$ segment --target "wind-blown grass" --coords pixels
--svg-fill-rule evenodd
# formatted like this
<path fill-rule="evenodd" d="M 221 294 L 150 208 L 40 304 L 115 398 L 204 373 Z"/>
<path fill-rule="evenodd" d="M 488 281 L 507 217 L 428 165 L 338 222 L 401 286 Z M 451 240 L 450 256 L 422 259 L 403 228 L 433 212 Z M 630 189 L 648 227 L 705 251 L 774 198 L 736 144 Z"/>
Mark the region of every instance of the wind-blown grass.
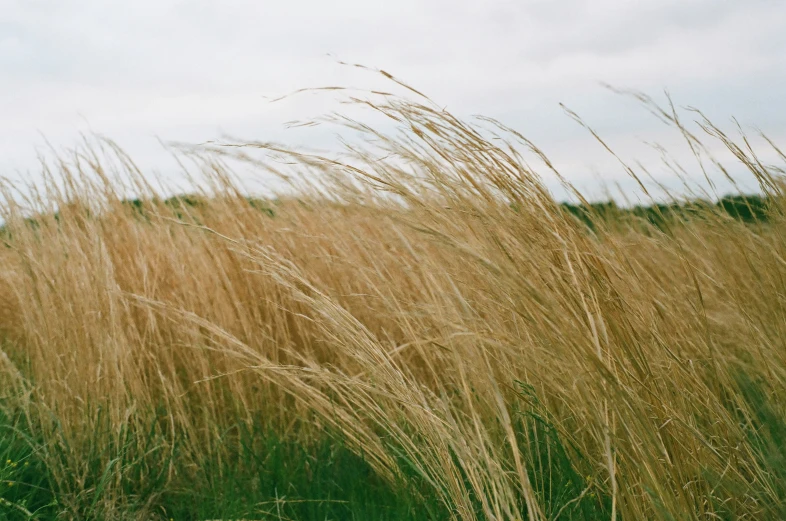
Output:
<path fill-rule="evenodd" d="M 262 142 L 200 151 L 197 156 L 211 191 L 191 200 L 167 200 L 118 148 L 104 141 L 105 156 L 86 150 L 45 170 L 46 188 L 25 200 L 4 184 L 4 248 L 0 248 L 0 331 L 5 338 L 2 368 L 9 407 L 23 416 L 31 450 L 46 468 L 46 484 L 63 516 L 94 518 L 264 516 L 275 519 L 645 519 L 781 519 L 786 498 L 783 438 L 786 371 L 786 275 L 782 175 L 704 120 L 706 136 L 723 142 L 760 182 L 760 197 L 734 200 L 735 215 L 723 203 L 609 212 L 558 204 L 517 151 L 527 148 L 552 165 L 535 146 L 508 129 L 489 121 L 485 132 L 425 102 L 380 95 L 369 105 L 401 127 L 392 137 L 350 120 L 342 123 L 374 139 L 340 159 L 316 157 Z M 288 178 L 294 190 L 269 202 L 244 194 L 224 159 L 228 156 Z M 707 164 L 712 163 L 699 139 L 667 112 L 662 112 Z M 131 189 L 139 196 L 135 203 L 123 197 Z"/>

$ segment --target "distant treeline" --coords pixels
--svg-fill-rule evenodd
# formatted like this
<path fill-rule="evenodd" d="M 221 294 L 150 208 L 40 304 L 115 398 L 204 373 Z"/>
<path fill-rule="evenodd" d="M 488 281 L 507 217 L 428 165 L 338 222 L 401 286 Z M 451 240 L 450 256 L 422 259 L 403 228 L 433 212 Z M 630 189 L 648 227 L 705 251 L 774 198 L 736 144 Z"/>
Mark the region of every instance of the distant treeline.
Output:
<path fill-rule="evenodd" d="M 185 194 L 171 197 L 162 201 L 163 206 L 171 209 L 178 218 L 184 217 L 190 208 L 198 209 L 209 206 L 209 199 L 202 196 L 190 194 Z M 266 214 L 272 218 L 275 214 L 273 207 L 278 203 L 274 200 L 268 200 L 260 198 L 250 197 L 246 197 L 245 199 L 249 206 Z M 145 216 L 157 205 L 158 200 L 146 201 L 138 199 L 129 200 L 122 201 L 122 204 L 131 207 L 138 215 Z"/>
<path fill-rule="evenodd" d="M 622 207 L 612 201 L 578 205 L 564 202 L 560 204 L 562 208 L 592 227 L 593 221 L 598 219 L 609 220 L 631 217 L 645 220 L 651 224 L 658 226 L 676 218 L 685 218 L 695 215 L 705 214 L 708 210 L 713 209 L 741 221 L 752 223 L 768 221 L 771 210 L 772 202 L 769 198 L 756 195 L 727 195 L 714 203 L 704 200 L 696 200 L 679 203 L 661 203 L 644 206 Z M 172 209 L 180 217 L 188 207 L 198 208 L 207 206 L 209 201 L 201 196 L 189 195 L 181 195 L 164 200 L 162 204 Z M 274 218 L 277 201 L 249 197 L 245 199 L 250 206 Z M 123 201 L 123 204 L 130 205 L 143 216 L 146 212 L 146 203 L 138 199 Z"/>
<path fill-rule="evenodd" d="M 121 205 L 131 210 L 134 214 L 147 220 L 154 214 L 160 212 L 162 208 L 168 210 L 178 219 L 182 219 L 210 206 L 210 200 L 203 196 L 192 194 L 185 194 L 171 197 L 163 200 L 154 198 L 149 200 L 135 199 L 126 199 L 121 201 Z M 246 197 L 246 201 L 250 207 L 266 214 L 272 218 L 275 214 L 274 207 L 277 201 L 251 197 Z M 29 217 L 24 220 L 27 225 L 34 229 L 40 226 L 41 217 Z M 63 217 L 61 209 L 50 216 L 54 221 L 59 223 Z M 79 213 L 84 217 L 88 218 L 92 215 L 88 208 L 82 208 Z M 0 229 L 0 233 L 7 232 L 4 224 Z"/>
<path fill-rule="evenodd" d="M 763 223 L 768 221 L 771 214 L 772 202 L 769 198 L 756 195 L 728 195 L 714 203 L 703 200 L 697 200 L 681 203 L 654 204 L 646 206 L 622 207 L 612 201 L 583 204 L 561 203 L 562 208 L 592 229 L 596 228 L 598 222 L 638 221 L 648 223 L 662 230 L 670 222 L 687 219 L 693 216 L 706 215 L 709 210 L 719 212 L 737 220 L 749 223 Z M 209 199 L 199 195 L 187 194 L 175 196 L 162 200 L 127 199 L 122 201 L 122 205 L 131 209 L 135 215 L 147 220 L 162 207 L 171 211 L 173 216 L 179 219 L 196 218 L 195 213 L 209 207 Z M 248 197 L 245 199 L 249 206 L 271 217 L 276 215 L 277 200 Z M 26 226 L 35 229 L 40 227 L 39 218 L 25 218 Z M 10 232 L 4 224 L 0 229 L 0 239 L 10 240 Z M 51 216 L 55 222 L 60 222 L 62 216 L 60 210 Z M 83 217 L 90 217 L 90 210 L 84 209 Z"/>
<path fill-rule="evenodd" d="M 664 228 L 668 223 L 697 217 L 713 212 L 724 214 L 734 219 L 748 223 L 763 223 L 769 221 L 773 206 L 771 198 L 754 195 L 727 195 L 714 203 L 706 200 L 696 200 L 680 203 L 662 203 L 645 206 L 620 207 L 614 201 L 582 204 L 561 203 L 561 207 L 587 225 L 590 229 L 594 229 L 599 221 L 604 222 L 624 221 L 629 220 L 648 223 L 660 229 Z"/>
<path fill-rule="evenodd" d="M 199 222 L 199 212 L 210 207 L 210 200 L 203 196 L 192 194 L 176 195 L 166 199 L 152 199 L 148 200 L 136 199 L 126 199 L 121 201 L 121 205 L 131 210 L 134 215 L 145 221 L 149 221 L 151 216 L 164 210 L 170 212 L 169 215 L 177 219 Z M 259 211 L 271 217 L 275 216 L 274 206 L 278 205 L 277 201 L 251 197 L 246 197 L 245 200 L 251 208 Z M 38 230 L 46 217 L 37 216 L 25 218 L 24 223 L 28 229 Z M 69 218 L 81 215 L 82 218 L 91 218 L 91 213 L 89 209 L 70 206 Z M 12 238 L 12 234 L 5 222 L 0 228 L 0 240 L 10 247 L 8 241 Z M 47 217 L 59 224 L 63 218 L 63 210 L 59 210 Z"/>

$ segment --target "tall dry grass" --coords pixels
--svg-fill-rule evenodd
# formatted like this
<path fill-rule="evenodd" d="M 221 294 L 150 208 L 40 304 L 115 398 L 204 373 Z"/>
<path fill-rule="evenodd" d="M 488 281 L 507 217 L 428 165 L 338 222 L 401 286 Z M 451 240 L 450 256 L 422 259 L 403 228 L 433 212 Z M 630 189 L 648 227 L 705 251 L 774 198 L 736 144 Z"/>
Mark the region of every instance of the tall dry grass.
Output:
<path fill-rule="evenodd" d="M 779 519 L 786 494 L 776 423 L 786 416 L 786 256 L 781 173 L 761 163 L 743 141 L 739 145 L 704 120 L 705 137 L 694 136 L 668 111 L 662 112 L 710 166 L 700 140 L 721 140 L 758 178 L 771 206 L 766 223 L 745 224 L 711 208 L 671 221 L 662 229 L 632 219 L 596 220 L 592 231 L 561 209 L 516 150 L 540 152 L 520 135 L 486 120 L 501 140 L 424 102 L 381 95 L 370 106 L 399 126 L 400 133 L 387 136 L 353 120 L 341 122 L 373 139 L 338 160 L 312 156 L 260 142 L 193 152 L 211 189 L 196 204 L 166 205 L 150 180 L 118 149 L 108 142 L 47 166 L 45 188 L 24 197 L 4 184 L 5 245 L 0 250 L 0 329 L 3 335 L 3 386 L 11 389 L 45 443 L 40 447 L 69 510 L 77 513 L 99 488 L 105 514 L 131 501 L 154 507 L 156 492 L 136 498 L 123 487 L 133 470 L 138 487 L 164 473 L 163 488 L 185 470 L 171 465 L 174 450 L 193 465 L 230 449 L 233 422 L 264 420 L 279 433 L 304 442 L 338 434 L 386 479 L 417 479 L 423 495 L 438 497 L 455 519 L 579 519 L 575 506 L 587 500 L 607 519 Z M 294 193 L 270 202 L 271 213 L 249 203 L 227 165 L 227 155 L 283 175 L 273 158 L 287 158 Z M 581 481 L 571 497 L 562 493 L 564 465 Z M 134 457 L 135 469 L 116 464 L 119 448 Z M 97 486 L 89 462 L 98 454 L 103 471 Z M 154 451 L 144 444 L 150 424 L 158 427 Z M 145 203 L 135 206 L 122 201 L 129 188 Z"/>

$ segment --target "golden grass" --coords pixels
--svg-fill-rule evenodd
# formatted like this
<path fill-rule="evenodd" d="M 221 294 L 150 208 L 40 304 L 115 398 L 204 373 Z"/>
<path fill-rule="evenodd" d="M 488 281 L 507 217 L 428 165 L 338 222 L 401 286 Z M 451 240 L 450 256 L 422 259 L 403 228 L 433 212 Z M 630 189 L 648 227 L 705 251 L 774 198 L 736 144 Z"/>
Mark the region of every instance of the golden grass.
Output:
<path fill-rule="evenodd" d="M 531 144 L 501 127 L 502 142 L 430 105 L 382 95 L 372 107 L 401 125 L 404 133 L 390 138 L 352 121 L 343 122 L 380 140 L 373 148 L 351 150 L 351 159 L 336 162 L 258 143 L 201 152 L 202 175 L 214 186 L 202 205 L 174 209 L 153 200 L 158 194 L 124 154 L 105 143 L 106 158 L 83 153 L 49 168 L 47 189 L 22 204 L 6 184 L 3 211 L 8 235 L 0 252 L 0 330 L 7 339 L 0 365 L 31 418 L 48 443 L 42 448 L 61 487 L 78 503 L 88 474 L 86 458 L 100 421 L 109 421 L 99 438 L 109 445 L 126 429 L 156 421 L 164 427 L 164 445 L 178 439 L 193 462 L 225 450 L 223 432 L 239 416 L 249 422 L 262 416 L 284 434 L 308 440 L 337 431 L 383 475 L 394 480 L 408 464 L 458 519 L 567 519 L 571 506 L 550 504 L 549 456 L 538 453 L 527 418 L 536 413 L 552 423 L 591 494 L 609 498 L 609 519 L 756 519 L 779 516 L 783 488 L 751 436 L 757 414 L 741 387 L 739 373 L 758 380 L 782 419 L 786 397 L 786 249 L 780 174 L 758 163 L 753 152 L 720 135 L 759 178 L 772 206 L 767 224 L 748 225 L 709 210 L 660 230 L 642 223 L 600 222 L 593 233 L 558 207 L 537 175 L 507 143 Z M 299 167 L 296 195 L 279 199 L 273 217 L 249 205 L 220 156 L 256 152 L 285 156 Z M 123 469 L 117 468 L 106 482 L 107 502 L 122 504 Z M 120 199 L 128 179 L 147 205 L 143 216 Z M 36 211 L 37 226 L 24 221 L 25 208 Z M 698 150 L 700 140 L 685 134 Z M 705 121 L 709 134 L 720 132 Z"/>

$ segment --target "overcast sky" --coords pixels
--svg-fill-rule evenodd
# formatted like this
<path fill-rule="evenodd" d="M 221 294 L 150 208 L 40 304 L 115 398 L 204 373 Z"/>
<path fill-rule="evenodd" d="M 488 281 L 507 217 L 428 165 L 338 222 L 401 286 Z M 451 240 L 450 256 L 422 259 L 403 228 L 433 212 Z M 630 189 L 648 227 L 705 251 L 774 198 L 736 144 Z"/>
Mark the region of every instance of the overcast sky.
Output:
<path fill-rule="evenodd" d="M 558 108 L 561 101 L 578 112 L 620 151 L 632 157 L 647 153 L 635 144 L 641 140 L 673 143 L 674 135 L 634 103 L 602 89 L 600 81 L 658 96 L 667 88 L 678 104 L 698 106 L 724 126 L 735 116 L 745 125 L 756 125 L 786 146 L 786 3 L 782 0 L 406 0 L 388 1 L 136 0 L 132 2 L 58 0 L 0 0 L 0 174 L 18 176 L 33 171 L 35 149 L 45 136 L 58 147 L 75 143 L 79 132 L 91 129 L 116 139 L 145 167 L 157 165 L 165 159 L 157 139 L 201 142 L 225 133 L 261 140 L 319 141 L 327 136 L 287 133 L 281 124 L 296 117 L 315 116 L 331 107 L 324 98 L 302 97 L 271 105 L 265 98 L 303 87 L 334 85 L 380 86 L 376 77 L 336 64 L 339 59 L 385 69 L 430 95 L 436 102 L 461 115 L 482 114 L 496 117 L 537 142 L 577 182 L 589 184 L 594 173 L 611 180 L 621 174 L 602 150 Z"/>

